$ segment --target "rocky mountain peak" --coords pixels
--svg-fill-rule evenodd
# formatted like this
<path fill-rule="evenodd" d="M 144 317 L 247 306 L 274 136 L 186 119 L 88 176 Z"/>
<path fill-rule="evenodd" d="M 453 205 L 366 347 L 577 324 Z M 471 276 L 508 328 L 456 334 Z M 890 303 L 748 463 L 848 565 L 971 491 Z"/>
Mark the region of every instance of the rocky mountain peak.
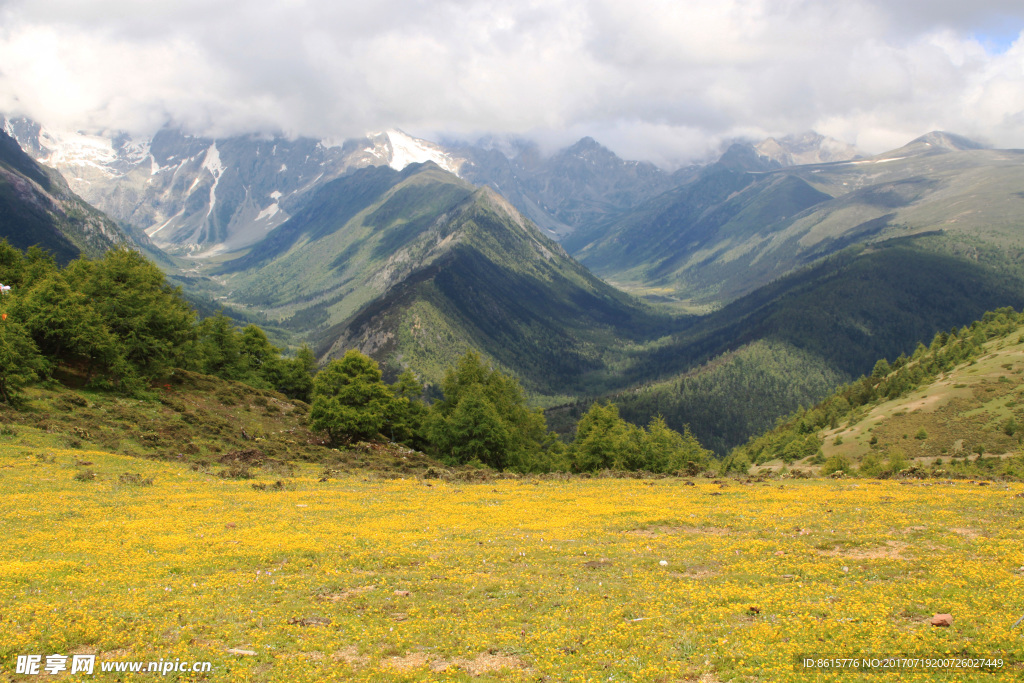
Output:
<path fill-rule="evenodd" d="M 808 131 L 801 134 L 787 136 L 780 138 L 769 137 L 753 147 L 760 156 L 766 157 L 782 166 L 789 166 L 847 161 L 863 156 L 863 153 L 854 146 L 831 137 L 824 136 L 814 131 Z"/>

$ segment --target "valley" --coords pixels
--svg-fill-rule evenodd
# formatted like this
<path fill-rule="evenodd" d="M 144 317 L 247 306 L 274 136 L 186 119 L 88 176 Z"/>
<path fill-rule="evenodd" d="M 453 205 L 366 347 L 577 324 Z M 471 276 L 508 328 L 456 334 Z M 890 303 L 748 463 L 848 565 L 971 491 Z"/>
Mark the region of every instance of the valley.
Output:
<path fill-rule="evenodd" d="M 59 681 L 218 683 L 783 683 L 911 680 L 960 682 L 1024 681 L 1024 3 L 986 0 L 969 3 L 622 1 L 582 2 L 89 2 L 1 0 L 0 26 L 0 683 Z"/>
<path fill-rule="evenodd" d="M 649 164 L 624 161 L 590 138 L 546 157 L 527 141 L 440 145 L 393 131 L 344 142 L 249 138 L 201 139 L 166 130 L 149 141 L 81 139 L 49 133 L 27 120 L 11 120 L 4 126 L 41 160 L 57 164 L 114 216 L 206 316 L 223 310 L 238 323 L 258 323 L 284 348 L 308 342 L 322 363 L 355 346 L 378 361 L 389 380 L 410 369 L 432 391 L 453 359 L 471 349 L 516 378 L 566 435 L 592 401 L 610 397 L 638 425 L 660 413 L 676 431 L 688 425 L 721 456 L 795 408 L 823 399 L 830 390 L 867 372 L 879 357 L 896 357 L 940 329 L 969 323 L 990 309 L 1024 305 L 1024 249 L 1019 242 L 1021 159 L 1014 150 L 992 150 L 950 133 L 930 133 L 897 150 L 870 157 L 816 134 L 732 146 L 715 162 L 667 173 Z M 742 362 L 741 383 L 725 378 Z"/>

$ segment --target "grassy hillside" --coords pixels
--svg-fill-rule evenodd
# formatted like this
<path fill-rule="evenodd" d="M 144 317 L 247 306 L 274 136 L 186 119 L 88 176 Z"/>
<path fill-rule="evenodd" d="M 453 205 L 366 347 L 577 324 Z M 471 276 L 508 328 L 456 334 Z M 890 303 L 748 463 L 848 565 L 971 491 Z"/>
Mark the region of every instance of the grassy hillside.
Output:
<path fill-rule="evenodd" d="M 428 266 L 410 276 L 372 304 L 325 335 L 324 340 L 332 342 L 331 355 L 355 345 L 371 352 L 392 368 L 408 366 L 431 383 L 441 378 L 439 372 L 468 348 L 480 349 L 502 367 L 509 368 L 531 391 L 549 396 L 580 391 L 582 379 L 589 373 L 601 373 L 608 352 L 672 328 L 670 319 L 654 313 L 593 277 L 488 190 L 481 190 L 449 218 L 446 229 L 451 244 Z"/>
<path fill-rule="evenodd" d="M 902 356 L 891 363 L 880 360 L 871 376 L 851 384 L 812 408 L 792 415 L 775 429 L 733 451 L 728 462 L 747 462 L 776 469 L 785 464 L 828 474 L 837 470 L 869 476 L 892 475 L 901 471 L 936 476 L 995 476 L 1024 477 L 1024 458 L 1020 454 L 1024 421 L 1024 404 L 1017 405 L 1024 393 L 1024 318 L 1010 308 L 988 314 L 974 325 L 936 335 L 930 347 L 920 346 L 911 357 Z"/>
<path fill-rule="evenodd" d="M 15 446 L 42 453 L 47 449 L 63 449 L 72 453 L 98 450 L 127 456 L 182 462 L 200 470 L 233 478 L 247 478 L 261 471 L 268 477 L 290 472 L 300 460 L 339 470 L 362 469 L 403 472 L 421 472 L 438 463 L 402 447 L 362 447 L 339 451 L 328 446 L 322 435 L 313 433 L 307 425 L 308 406 L 276 392 L 177 369 L 165 384 L 154 389 L 152 396 L 140 398 L 59 386 L 56 382 L 24 389 L 25 404 L 19 411 L 7 408 L 0 412 L 0 446 Z M 76 458 L 81 461 L 89 460 L 84 454 Z"/>
<path fill-rule="evenodd" d="M 693 319 L 683 331 L 627 350 L 614 358 L 615 364 L 592 373 L 586 386 L 603 388 L 603 396 L 618 403 L 624 417 L 642 425 L 659 412 L 675 430 L 688 423 L 702 443 L 722 454 L 773 425 L 777 418 L 821 400 L 842 384 L 870 372 L 878 358 L 912 353 L 919 340 L 931 338 L 936 331 L 967 325 L 1000 306 L 1024 306 L 1024 280 L 1011 268 L 986 267 L 948 252 L 941 237 L 923 236 L 869 246 L 859 245 L 781 279 L 709 315 Z M 590 398 L 548 411 L 551 424 L 561 432 L 571 433 L 574 422 L 588 407 Z M 1001 257 L 991 253 L 992 264 Z"/>
<path fill-rule="evenodd" d="M 849 378 L 819 357 L 785 342 L 762 339 L 720 356 L 682 375 L 613 396 L 623 418 L 641 425 L 652 415 L 663 415 L 671 428 L 681 431 L 687 424 L 703 445 L 724 456 L 732 447 L 773 426 L 778 416 L 787 414 L 799 406 L 810 406 L 825 397 Z"/>

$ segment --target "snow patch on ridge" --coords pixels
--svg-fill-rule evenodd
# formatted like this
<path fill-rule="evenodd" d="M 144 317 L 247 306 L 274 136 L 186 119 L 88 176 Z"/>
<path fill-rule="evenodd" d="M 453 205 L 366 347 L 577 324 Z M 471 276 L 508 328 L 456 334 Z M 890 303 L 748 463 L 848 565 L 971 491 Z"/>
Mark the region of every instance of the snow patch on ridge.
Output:
<path fill-rule="evenodd" d="M 85 135 L 77 132 L 42 129 L 39 135 L 40 147 L 48 154 L 40 162 L 54 167 L 67 166 L 88 166 L 99 170 L 109 177 L 117 176 L 109 167 L 117 158 L 111 140 L 97 136 Z"/>
<path fill-rule="evenodd" d="M 385 132 L 391 147 L 391 158 L 389 164 L 391 168 L 400 171 L 410 164 L 432 161 L 442 168 L 457 175 L 459 164 L 440 147 L 430 142 L 412 137 L 397 129 L 392 129 Z"/>
<path fill-rule="evenodd" d="M 210 172 L 215 179 L 219 179 L 220 175 L 227 169 L 222 163 L 215 141 L 207 150 L 202 167 Z"/>

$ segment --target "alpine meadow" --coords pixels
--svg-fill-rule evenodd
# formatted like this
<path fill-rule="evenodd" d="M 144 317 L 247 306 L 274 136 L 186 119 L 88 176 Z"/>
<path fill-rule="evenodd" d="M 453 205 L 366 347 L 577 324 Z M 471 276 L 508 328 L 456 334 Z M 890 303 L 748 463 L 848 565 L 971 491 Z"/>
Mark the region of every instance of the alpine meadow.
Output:
<path fill-rule="evenodd" d="M 1024 9 L 998 0 L 958 3 L 691 1 L 380 3 L 215 0 L 206 4 L 12 0 L 0 6 L 0 647 L 0 681 L 367 682 L 763 683 L 817 681 L 1017 681 L 1024 678 L 1024 92 Z"/>

